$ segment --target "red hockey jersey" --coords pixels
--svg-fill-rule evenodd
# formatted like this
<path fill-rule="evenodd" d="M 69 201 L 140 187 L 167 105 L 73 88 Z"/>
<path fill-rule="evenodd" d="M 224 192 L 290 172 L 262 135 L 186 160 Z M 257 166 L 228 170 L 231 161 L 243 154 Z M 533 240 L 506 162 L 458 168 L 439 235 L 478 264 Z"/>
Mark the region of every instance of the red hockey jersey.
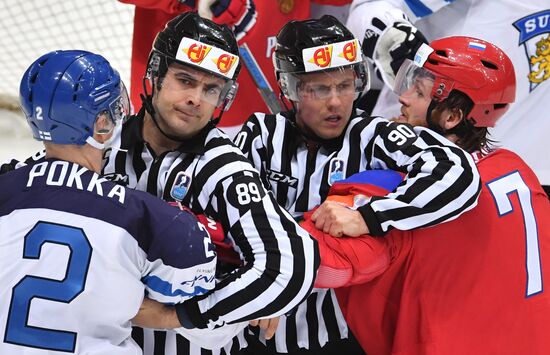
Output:
<path fill-rule="evenodd" d="M 532 170 L 515 154 L 506 150 L 499 150 L 477 162 L 484 186 L 477 207 L 451 222 L 420 230 L 405 232 L 392 230 L 385 238 L 390 260 L 385 271 L 371 282 L 338 289 L 337 294 L 343 312 L 350 327 L 367 353 L 371 355 L 384 354 L 422 355 L 437 354 L 548 354 L 550 350 L 550 339 L 547 328 L 550 317 L 550 293 L 543 287 L 550 282 L 550 203 Z M 347 260 L 361 259 L 356 255 L 365 254 L 367 260 L 373 259 L 373 245 L 379 249 L 379 239 L 365 237 L 371 244 L 360 238 L 339 238 L 339 249 L 330 257 L 321 255 L 323 264 L 326 259 L 334 265 L 335 256 L 341 262 Z M 361 263 L 350 263 L 344 267 L 352 268 L 354 275 L 373 269 Z M 312 230 L 310 224 L 309 231 L 315 236 L 320 232 Z M 317 239 L 323 244 L 326 236 Z M 324 252 L 331 248 L 325 243 Z"/>

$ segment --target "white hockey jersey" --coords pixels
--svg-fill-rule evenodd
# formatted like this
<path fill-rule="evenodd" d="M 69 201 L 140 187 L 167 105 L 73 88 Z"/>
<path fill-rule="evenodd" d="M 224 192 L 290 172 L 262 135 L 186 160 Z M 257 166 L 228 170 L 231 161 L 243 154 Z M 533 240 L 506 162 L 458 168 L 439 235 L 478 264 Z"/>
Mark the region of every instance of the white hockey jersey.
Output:
<path fill-rule="evenodd" d="M 208 235 L 192 214 L 170 206 L 155 197 L 119 186 L 76 164 L 58 160 L 48 160 L 0 175 L 0 281 L 2 285 L 0 291 L 0 354 L 18 355 L 97 354 L 138 355 L 142 351 L 131 338 L 131 319 L 136 315 L 145 295 L 160 302 L 171 304 L 185 301 L 191 297 L 203 294 L 215 286 L 214 276 L 216 256 Z"/>
<path fill-rule="evenodd" d="M 389 9 L 401 9 L 429 40 L 456 35 L 472 36 L 486 40 L 500 47 L 511 59 L 515 66 L 517 86 L 516 101 L 490 132 L 493 139 L 499 141 L 500 145 L 516 152 L 532 167 L 543 185 L 550 185 L 550 159 L 541 158 L 541 153 L 547 151 L 547 135 L 550 130 L 550 118 L 546 104 L 550 94 L 550 2 L 538 0 L 504 0 L 500 1 L 482 0 L 386 0 L 382 1 L 370 0 L 355 0 L 351 6 L 347 25 L 358 39 L 364 38 L 366 25 L 374 17 L 379 17 Z M 389 118 L 397 116 L 400 108 L 396 96 L 388 88 L 384 88 L 373 113 Z"/>

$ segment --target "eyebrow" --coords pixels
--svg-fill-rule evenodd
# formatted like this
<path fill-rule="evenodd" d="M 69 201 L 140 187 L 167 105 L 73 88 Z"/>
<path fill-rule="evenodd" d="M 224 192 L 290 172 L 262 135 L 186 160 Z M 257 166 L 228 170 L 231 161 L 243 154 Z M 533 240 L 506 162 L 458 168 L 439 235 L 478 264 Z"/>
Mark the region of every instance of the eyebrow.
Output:
<path fill-rule="evenodd" d="M 192 74 L 185 71 L 177 71 L 179 72 L 174 72 L 174 76 L 178 78 L 183 78 L 190 79 L 196 81 L 198 81 L 198 79 L 193 75 Z"/>

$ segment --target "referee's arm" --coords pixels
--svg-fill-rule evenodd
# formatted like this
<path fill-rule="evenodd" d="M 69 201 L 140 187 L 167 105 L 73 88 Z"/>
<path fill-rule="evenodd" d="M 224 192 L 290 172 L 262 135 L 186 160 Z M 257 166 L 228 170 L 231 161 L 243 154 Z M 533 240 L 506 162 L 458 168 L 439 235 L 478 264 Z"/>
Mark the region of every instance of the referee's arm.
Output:
<path fill-rule="evenodd" d="M 225 324 L 278 316 L 289 312 L 306 298 L 311 291 L 318 266 L 320 261 L 317 243 L 307 232 L 300 228 L 288 213 L 277 204 L 272 194 L 265 189 L 259 178 L 257 171 L 248 163 L 239 162 L 240 166 L 230 177 L 219 182 L 212 205 L 216 205 L 220 221 L 244 257 L 245 264 L 218 283 L 214 291 L 203 297 L 199 296 L 177 306 L 178 315 L 183 326 L 187 328 L 208 328 L 212 329 Z"/>
<path fill-rule="evenodd" d="M 365 147 L 365 153 L 370 159 L 370 168 L 377 169 L 383 168 L 401 171 L 407 173 L 405 180 L 391 193 L 382 197 L 373 197 L 369 203 L 357 209 L 365 220 L 371 235 L 383 235 L 393 228 L 407 230 L 435 225 L 455 218 L 476 206 L 481 189 L 481 180 L 474 161 L 470 154 L 461 149 L 443 137 L 427 129 L 421 128 L 413 128 L 408 125 L 379 120 L 376 123 L 376 137 L 374 143 Z"/>

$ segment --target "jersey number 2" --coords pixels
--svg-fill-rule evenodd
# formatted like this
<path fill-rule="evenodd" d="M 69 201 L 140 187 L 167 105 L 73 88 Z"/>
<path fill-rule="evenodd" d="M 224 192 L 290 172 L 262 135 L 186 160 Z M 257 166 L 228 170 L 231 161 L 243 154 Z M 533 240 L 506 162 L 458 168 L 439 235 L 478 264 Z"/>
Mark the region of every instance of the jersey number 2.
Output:
<path fill-rule="evenodd" d="M 487 186 L 492 194 L 496 203 L 499 215 L 501 217 L 513 211 L 513 207 L 509 195 L 515 191 L 517 194 L 524 221 L 526 244 L 526 265 L 527 277 L 526 296 L 529 297 L 542 291 L 542 275 L 539 249 L 538 232 L 536 220 L 531 201 L 531 192 L 518 171 L 516 171 L 508 175 L 499 178 L 488 183 Z"/>
<path fill-rule="evenodd" d="M 84 290 L 92 249 L 91 245 L 82 229 L 69 226 L 39 221 L 25 237 L 23 259 L 39 259 L 42 247 L 46 242 L 66 246 L 71 250 L 64 280 L 58 280 L 26 275 L 13 287 L 4 341 L 10 343 L 31 347 L 66 352 L 74 352 L 77 334 L 73 332 L 37 327 L 28 325 L 29 313 L 31 302 L 35 297 L 56 302 L 70 303 Z"/>

